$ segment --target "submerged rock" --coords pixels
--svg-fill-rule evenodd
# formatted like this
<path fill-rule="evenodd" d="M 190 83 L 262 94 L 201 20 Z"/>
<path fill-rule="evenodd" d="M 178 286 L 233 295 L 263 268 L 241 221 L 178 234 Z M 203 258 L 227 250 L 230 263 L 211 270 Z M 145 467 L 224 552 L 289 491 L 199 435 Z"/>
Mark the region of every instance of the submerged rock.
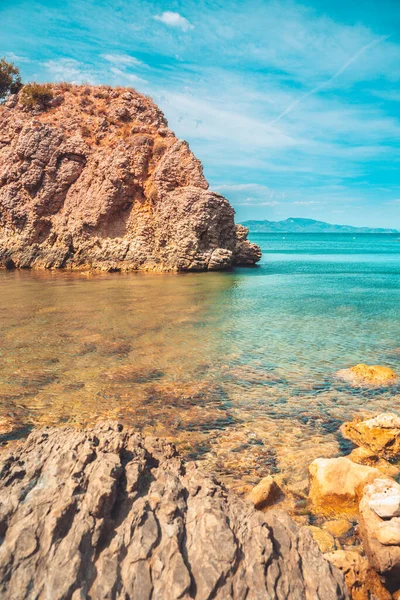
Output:
<path fill-rule="evenodd" d="M 67 428 L 37 430 L 11 453 L 0 455 L 1 529 L 3 540 L 0 550 L 0 593 L 2 598 L 17 600 L 28 598 L 120 598 L 136 600 L 213 599 L 217 600 L 270 598 L 274 600 L 328 600 L 348 598 L 342 574 L 324 558 L 307 530 L 298 528 L 286 513 L 275 509 L 263 514 L 213 480 L 202 474 L 193 463 L 184 463 L 177 455 L 174 446 L 156 438 L 144 437 L 111 422 L 84 431 Z"/>
<path fill-rule="evenodd" d="M 341 432 L 344 437 L 351 440 L 354 444 L 368 449 L 380 456 L 391 459 L 400 457 L 400 417 L 394 413 L 383 413 L 373 418 L 362 420 L 356 419 L 351 422 L 344 423 L 341 428 Z"/>
<path fill-rule="evenodd" d="M 29 109 L 21 104 L 17 95 L 0 107 L 0 266 L 10 269 L 17 267 L 67 268 L 111 270 L 165 270 L 188 271 L 225 269 L 236 264 L 253 265 L 262 257 L 259 247 L 247 241 L 247 229 L 234 223 L 234 210 L 226 198 L 209 190 L 200 161 L 194 157 L 187 143 L 176 138 L 159 108 L 148 98 L 131 89 L 52 84 L 53 98 L 49 111 L 41 107 Z"/>
<path fill-rule="evenodd" d="M 353 385 L 367 385 L 378 386 L 391 385 L 395 383 L 397 379 L 396 373 L 391 369 L 387 367 L 374 365 L 370 366 L 363 364 L 359 364 L 348 369 L 344 369 L 337 372 L 337 376 L 347 382 Z"/>
<path fill-rule="evenodd" d="M 371 482 L 378 477 L 382 477 L 382 473 L 378 469 L 371 467 L 357 464 L 345 457 L 328 459 L 320 458 L 315 460 L 309 465 L 310 485 L 309 496 L 311 503 L 316 510 L 339 512 L 353 511 L 357 509 L 357 504 L 362 494 L 364 486 Z"/>

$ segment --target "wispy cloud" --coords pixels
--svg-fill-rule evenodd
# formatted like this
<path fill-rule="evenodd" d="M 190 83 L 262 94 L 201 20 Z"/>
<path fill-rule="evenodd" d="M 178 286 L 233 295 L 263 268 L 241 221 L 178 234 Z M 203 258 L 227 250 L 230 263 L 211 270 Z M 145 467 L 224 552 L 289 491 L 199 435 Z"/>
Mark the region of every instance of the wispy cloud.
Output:
<path fill-rule="evenodd" d="M 122 67 L 131 66 L 140 66 L 140 67 L 144 66 L 144 63 L 136 58 L 126 54 L 102 54 L 101 56 L 107 61 L 115 65 L 124 66 Z"/>
<path fill-rule="evenodd" d="M 353 63 L 363 54 L 367 51 L 390 37 L 389 34 L 375 39 L 361 48 L 340 67 L 327 81 L 323 82 L 301 96 L 290 104 L 286 109 L 269 123 L 272 125 L 278 122 L 285 116 L 290 113 L 293 109 L 310 96 L 325 88 L 345 71 Z"/>
<path fill-rule="evenodd" d="M 122 70 L 117 67 L 111 67 L 110 71 L 115 75 L 120 78 L 121 81 L 127 81 L 131 83 L 138 84 L 144 84 L 148 81 L 144 79 L 136 75 L 137 74 L 130 73 L 124 70 Z"/>
<path fill-rule="evenodd" d="M 312 205 L 321 204 L 321 201 L 311 200 L 309 201 L 295 201 L 291 203 L 294 205 L 308 206 Z"/>
<path fill-rule="evenodd" d="M 43 64 L 55 81 L 63 81 L 65 80 L 74 83 L 81 83 L 85 82 L 94 83 L 96 82 L 92 72 L 85 65 L 74 59 L 70 58 L 62 58 L 58 59 L 52 59 L 45 62 Z"/>
<path fill-rule="evenodd" d="M 12 52 L 7 52 L 6 55 L 7 59 L 17 63 L 29 63 L 31 62 L 30 59 L 25 56 L 21 55 L 18 55 Z"/>
<path fill-rule="evenodd" d="M 166 11 L 161 14 L 154 16 L 154 19 L 161 22 L 170 27 L 176 28 L 180 29 L 185 32 L 191 29 L 194 29 L 194 26 L 184 17 L 178 13 L 169 11 Z"/>

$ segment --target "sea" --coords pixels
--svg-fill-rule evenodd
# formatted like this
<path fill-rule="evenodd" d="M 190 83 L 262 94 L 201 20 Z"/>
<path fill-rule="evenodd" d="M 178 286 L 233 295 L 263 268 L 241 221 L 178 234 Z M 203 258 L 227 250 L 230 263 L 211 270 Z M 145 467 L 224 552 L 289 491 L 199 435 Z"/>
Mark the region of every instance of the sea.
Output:
<path fill-rule="evenodd" d="M 250 239 L 262 246 L 263 258 L 256 268 L 237 268 L 229 272 L 186 274 L 96 274 L 26 270 L 0 272 L 0 423 L 12 423 L 3 439 L 25 436 L 33 426 L 58 425 L 80 426 L 111 418 L 132 426 L 146 435 L 163 435 L 175 442 L 183 455 L 204 465 L 232 488 L 253 484 L 269 473 L 279 476 L 295 493 L 302 494 L 306 486 L 308 464 L 316 457 L 346 455 L 353 447 L 339 432 L 343 421 L 387 411 L 400 412 L 400 385 L 380 388 L 352 387 L 337 376 L 337 371 L 361 363 L 389 366 L 400 374 L 400 234 L 250 234 Z"/>

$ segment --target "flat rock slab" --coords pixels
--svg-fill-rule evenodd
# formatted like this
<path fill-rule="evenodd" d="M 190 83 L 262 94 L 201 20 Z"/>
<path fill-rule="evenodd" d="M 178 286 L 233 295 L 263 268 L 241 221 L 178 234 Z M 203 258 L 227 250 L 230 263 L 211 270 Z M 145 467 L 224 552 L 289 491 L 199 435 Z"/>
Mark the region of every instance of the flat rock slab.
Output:
<path fill-rule="evenodd" d="M 110 421 L 84 431 L 70 428 L 49 428 L 34 431 L 25 442 L 0 455 L 0 595 L 2 599 L 130 599 L 134 600 L 213 599 L 329 600 L 348 598 L 342 574 L 323 557 L 308 530 L 297 527 L 285 512 L 276 510 L 261 513 L 226 489 L 211 477 L 206 476 L 192 463 L 183 462 L 172 445 L 161 439 L 145 437 Z"/>

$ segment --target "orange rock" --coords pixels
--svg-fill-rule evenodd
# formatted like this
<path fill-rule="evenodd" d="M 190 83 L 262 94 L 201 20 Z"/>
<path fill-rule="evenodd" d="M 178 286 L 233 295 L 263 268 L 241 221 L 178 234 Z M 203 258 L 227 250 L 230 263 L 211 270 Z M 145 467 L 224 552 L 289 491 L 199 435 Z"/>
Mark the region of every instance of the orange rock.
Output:
<path fill-rule="evenodd" d="M 375 417 L 363 421 L 356 419 L 352 422 L 344 423 L 341 428 L 342 435 L 357 445 L 368 449 L 378 455 L 390 459 L 400 457 L 400 417 L 394 413 L 383 413 Z"/>
<path fill-rule="evenodd" d="M 351 600 L 370 600 L 373 598 L 381 600 L 391 600 L 392 596 L 384 586 L 378 574 L 370 566 L 367 558 L 354 551 L 337 550 L 337 551 L 325 554 L 325 557 L 335 566 L 343 572 Z"/>
<path fill-rule="evenodd" d="M 253 503 L 254 507 L 258 509 L 264 508 L 273 504 L 283 496 L 281 489 L 270 475 L 261 480 L 251 491 L 247 498 L 249 500 Z"/>
<path fill-rule="evenodd" d="M 359 364 L 348 369 L 344 369 L 337 372 L 337 376 L 347 382 L 354 385 L 370 385 L 377 386 L 390 385 L 396 382 L 397 376 L 395 372 L 388 367 L 375 365 L 370 366 L 363 364 Z"/>
<path fill-rule="evenodd" d="M 364 486 L 382 476 L 381 470 L 371 467 L 357 464 L 345 457 L 328 459 L 320 458 L 313 461 L 309 467 L 310 489 L 309 494 L 309 498 L 314 510 L 317 512 L 339 513 L 346 512 L 357 512 L 357 504 L 361 496 Z"/>
<path fill-rule="evenodd" d="M 400 465 L 392 464 L 384 458 L 379 457 L 376 453 L 371 450 L 367 448 L 362 447 L 358 447 L 353 450 L 347 457 L 355 463 L 374 467 L 379 469 L 384 475 L 395 478 L 400 474 Z"/>

